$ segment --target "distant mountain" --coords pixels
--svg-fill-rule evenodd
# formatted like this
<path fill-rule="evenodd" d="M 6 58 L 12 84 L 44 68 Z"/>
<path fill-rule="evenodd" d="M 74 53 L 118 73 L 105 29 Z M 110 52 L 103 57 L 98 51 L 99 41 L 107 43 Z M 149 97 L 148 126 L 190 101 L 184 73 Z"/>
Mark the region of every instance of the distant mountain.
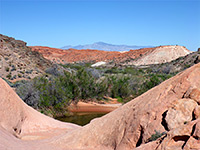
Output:
<path fill-rule="evenodd" d="M 151 46 L 139 46 L 133 45 L 135 46 L 121 45 L 115 45 L 102 42 L 96 42 L 96 43 L 84 45 L 70 46 L 72 45 L 65 46 L 60 49 L 67 49 L 71 48 L 80 50 L 83 49 L 94 49 L 98 50 L 111 51 L 126 51 L 138 49 L 142 48 L 153 47 Z"/>

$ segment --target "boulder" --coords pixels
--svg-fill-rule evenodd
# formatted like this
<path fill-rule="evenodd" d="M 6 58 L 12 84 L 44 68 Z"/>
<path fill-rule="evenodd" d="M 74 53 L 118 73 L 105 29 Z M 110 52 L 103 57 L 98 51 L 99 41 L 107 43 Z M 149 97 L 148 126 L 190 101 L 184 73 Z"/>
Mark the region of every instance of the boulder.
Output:
<path fill-rule="evenodd" d="M 171 130 L 180 126 L 181 125 L 185 124 L 190 121 L 191 121 L 193 116 L 192 117 L 193 111 L 197 105 L 197 104 L 194 100 L 188 99 L 181 99 L 179 100 L 178 100 L 174 103 L 172 107 L 170 108 L 169 109 L 166 116 L 166 122 L 169 130 Z"/>
<path fill-rule="evenodd" d="M 187 142 L 190 137 L 192 133 L 193 128 L 195 125 L 197 121 L 194 121 L 190 122 L 184 125 L 179 126 L 179 127 L 172 130 L 168 132 L 166 137 L 159 143 L 161 143 L 157 148 L 157 150 L 182 150 L 182 149 Z"/>

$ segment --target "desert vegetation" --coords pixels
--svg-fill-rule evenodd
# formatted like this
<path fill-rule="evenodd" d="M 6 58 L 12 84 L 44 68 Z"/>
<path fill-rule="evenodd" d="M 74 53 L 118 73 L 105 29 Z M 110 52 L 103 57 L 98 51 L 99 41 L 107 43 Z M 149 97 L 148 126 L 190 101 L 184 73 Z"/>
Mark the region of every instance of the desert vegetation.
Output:
<path fill-rule="evenodd" d="M 162 74 L 150 72 L 152 70 L 146 69 L 141 69 L 128 67 L 124 68 L 120 68 L 114 67 L 110 68 L 102 67 L 93 68 L 87 63 L 83 63 L 79 64 L 70 64 L 62 65 L 63 70 L 59 69 L 62 67 L 53 66 L 55 67 L 46 69 L 46 73 L 43 75 L 35 78 L 31 80 L 23 80 L 19 81 L 14 84 L 10 85 L 15 88 L 18 95 L 29 105 L 35 108 L 43 111 L 49 108 L 57 111 L 65 109 L 71 102 L 76 103 L 81 100 L 82 101 L 91 101 L 100 102 L 107 101 L 106 97 L 117 98 L 120 103 L 125 103 L 134 98 L 138 96 L 172 76 L 171 74 Z"/>

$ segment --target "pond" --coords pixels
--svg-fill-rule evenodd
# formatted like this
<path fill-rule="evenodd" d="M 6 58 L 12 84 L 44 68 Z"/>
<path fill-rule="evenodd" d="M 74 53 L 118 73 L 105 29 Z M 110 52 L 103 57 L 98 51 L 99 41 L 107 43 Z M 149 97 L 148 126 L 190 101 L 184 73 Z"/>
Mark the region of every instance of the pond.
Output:
<path fill-rule="evenodd" d="M 56 119 L 64 122 L 68 122 L 76 124 L 83 126 L 89 123 L 92 119 L 100 117 L 106 114 L 104 113 L 77 113 L 75 114 L 70 116 L 60 117 L 56 118 Z"/>

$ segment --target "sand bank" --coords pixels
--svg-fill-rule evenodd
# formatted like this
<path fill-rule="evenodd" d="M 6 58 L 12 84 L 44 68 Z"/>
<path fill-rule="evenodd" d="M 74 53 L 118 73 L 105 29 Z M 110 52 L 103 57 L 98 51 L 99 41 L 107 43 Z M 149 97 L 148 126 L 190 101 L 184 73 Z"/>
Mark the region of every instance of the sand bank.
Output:
<path fill-rule="evenodd" d="M 68 108 L 69 111 L 75 113 L 84 113 L 91 112 L 104 113 L 108 113 L 116 109 L 122 105 L 122 104 L 117 102 L 116 100 L 111 100 L 113 101 L 106 102 L 105 104 L 101 104 L 94 102 L 81 102 L 81 101 L 76 104 L 71 104 Z"/>

